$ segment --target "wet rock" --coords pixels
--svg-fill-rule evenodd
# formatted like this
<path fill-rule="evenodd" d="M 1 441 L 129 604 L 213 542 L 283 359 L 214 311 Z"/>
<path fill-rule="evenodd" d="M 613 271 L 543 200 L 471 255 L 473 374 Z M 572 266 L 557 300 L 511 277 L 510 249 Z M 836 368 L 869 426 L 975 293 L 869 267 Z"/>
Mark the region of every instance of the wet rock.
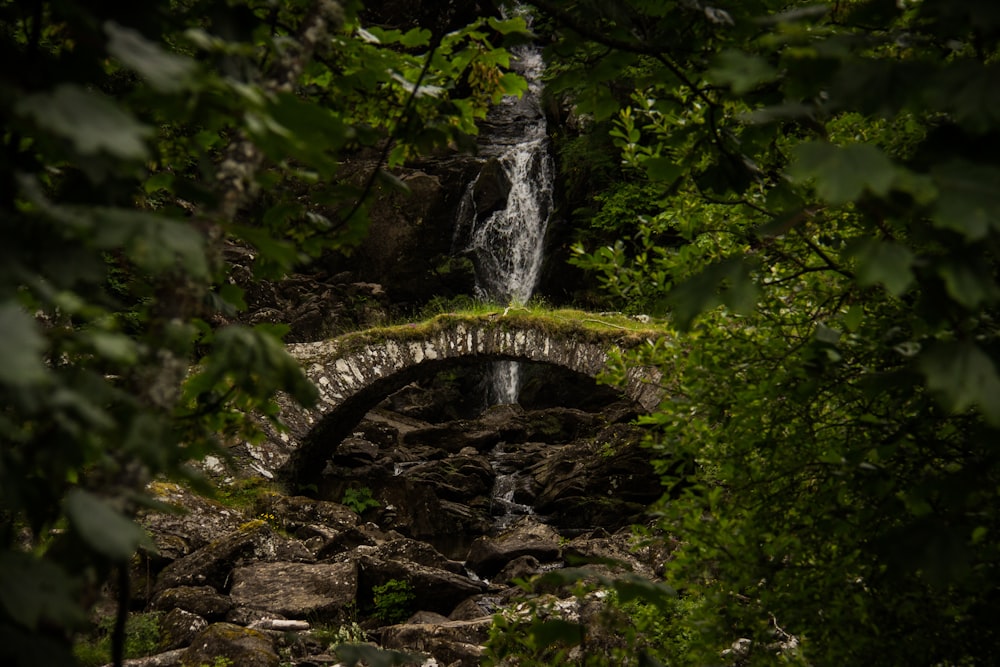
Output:
<path fill-rule="evenodd" d="M 503 166 L 497 158 L 489 158 L 483 165 L 473 187 L 473 200 L 477 218 L 482 219 L 494 212 L 506 207 L 511 188 L 511 181 Z"/>
<path fill-rule="evenodd" d="M 358 585 L 358 573 L 355 565 L 348 563 L 296 563 L 275 562 L 271 563 L 257 563 L 234 570 L 232 577 L 233 581 L 230 596 L 235 604 L 270 611 L 292 619 L 309 619 L 341 620 L 344 609 L 356 598 Z"/>
<path fill-rule="evenodd" d="M 468 567 L 484 578 L 490 578 L 497 574 L 510 562 L 521 556 L 532 556 L 539 562 L 551 562 L 557 560 L 560 554 L 559 535 L 552 527 L 536 522 L 529 518 L 521 520 L 508 530 L 496 537 L 480 537 L 472 543 L 466 563 Z"/>
<path fill-rule="evenodd" d="M 280 662 L 271 640 L 262 632 L 227 623 L 216 623 L 209 626 L 196 636 L 190 647 L 183 652 L 181 662 L 184 667 L 198 667 L 202 665 L 212 665 L 218 657 L 228 659 L 232 665 L 242 667 L 278 667 Z"/>

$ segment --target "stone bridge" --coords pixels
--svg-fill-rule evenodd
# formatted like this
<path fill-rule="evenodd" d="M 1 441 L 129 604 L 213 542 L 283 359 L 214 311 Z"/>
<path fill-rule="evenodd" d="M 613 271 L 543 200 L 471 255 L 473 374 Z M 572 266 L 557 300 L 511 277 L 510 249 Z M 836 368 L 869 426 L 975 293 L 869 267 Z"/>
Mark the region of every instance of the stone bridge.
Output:
<path fill-rule="evenodd" d="M 596 326 L 600 318 L 585 320 L 547 316 L 496 313 L 482 316 L 442 315 L 428 322 L 359 332 L 324 341 L 287 346 L 291 355 L 300 361 L 306 373 L 319 390 L 319 402 L 307 409 L 282 399 L 279 418 L 289 429 L 280 434 L 267 427 L 273 447 L 249 453 L 256 459 L 253 467 L 268 476 L 275 474 L 301 488 L 317 483 L 332 449 L 350 433 L 367 412 L 392 393 L 414 381 L 454 366 L 505 360 L 554 364 L 594 378 L 605 368 L 610 349 L 617 348 L 623 351 L 652 343 L 664 333 L 654 330 L 636 331 L 611 324 Z M 632 368 L 621 391 L 649 411 L 659 403 L 663 392 L 657 369 Z"/>

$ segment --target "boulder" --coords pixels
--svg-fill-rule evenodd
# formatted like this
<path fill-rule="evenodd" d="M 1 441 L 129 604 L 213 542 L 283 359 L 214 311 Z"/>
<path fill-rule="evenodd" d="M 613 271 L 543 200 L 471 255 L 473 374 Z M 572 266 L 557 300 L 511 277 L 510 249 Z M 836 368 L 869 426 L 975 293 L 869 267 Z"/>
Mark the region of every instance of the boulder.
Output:
<path fill-rule="evenodd" d="M 139 520 L 149 533 L 157 548 L 156 560 L 171 561 L 187 555 L 216 540 L 236 530 L 246 519 L 240 511 L 227 507 L 216 501 L 200 496 L 177 484 L 165 482 L 152 482 L 148 488 L 153 497 L 173 508 L 173 512 L 149 511 L 141 513 Z"/>
<path fill-rule="evenodd" d="M 189 645 L 198 634 L 208 626 L 208 622 L 203 617 L 180 608 L 174 608 L 164 615 L 159 624 L 161 635 L 161 650 L 166 651 L 185 647 Z"/>
<path fill-rule="evenodd" d="M 304 525 L 318 525 L 327 527 L 338 531 L 342 531 L 355 526 L 360 522 L 360 516 L 348 507 L 340 503 L 318 500 L 302 496 L 279 496 L 273 498 L 269 506 L 270 511 L 287 531 L 294 532 Z"/>
<path fill-rule="evenodd" d="M 456 453 L 467 447 L 471 447 L 481 452 L 489 451 L 502 439 L 498 432 L 480 427 L 475 421 L 459 420 L 439 425 L 434 425 L 419 429 L 415 429 L 404 434 L 402 438 L 402 444 L 409 447 L 418 446 L 427 446 L 443 450 L 450 453 Z"/>
<path fill-rule="evenodd" d="M 235 569 L 232 576 L 233 582 L 230 596 L 235 604 L 276 613 L 291 619 L 308 619 L 342 620 L 344 609 L 354 601 L 358 590 L 358 568 L 352 563 L 311 563 L 273 562 L 269 563 L 257 563 Z"/>
<path fill-rule="evenodd" d="M 560 555 L 560 535 L 551 527 L 537 522 L 528 516 L 497 537 L 481 537 L 473 541 L 465 564 L 480 576 L 488 578 L 493 577 L 512 561 L 522 556 L 532 556 L 540 563 L 556 561 Z"/>
<path fill-rule="evenodd" d="M 476 450 L 468 448 L 461 453 L 444 459 L 420 464 L 405 471 L 402 475 L 411 483 L 431 486 L 437 498 L 460 502 L 467 502 L 478 497 L 488 497 L 493 487 L 495 474 L 489 460 L 483 455 L 468 453 Z"/>
<path fill-rule="evenodd" d="M 403 651 L 425 653 L 433 657 L 439 665 L 445 665 L 457 667 L 478 667 L 481 663 L 484 645 L 487 641 L 492 623 L 491 617 L 467 621 L 448 621 L 433 623 L 410 623 L 385 627 L 380 632 L 380 644 L 385 648 Z"/>
<path fill-rule="evenodd" d="M 508 585 L 519 579 L 526 580 L 532 576 L 540 572 L 540 565 L 538 559 L 530 555 L 522 555 L 507 563 L 504 567 L 493 579 L 493 583 L 504 585 Z"/>
<path fill-rule="evenodd" d="M 510 588 L 504 591 L 485 593 L 468 598 L 457 605 L 449 616 L 449 620 L 458 621 L 464 621 L 490 618 L 501 610 L 507 605 L 520 593 L 520 589 Z"/>
<path fill-rule="evenodd" d="M 398 538 L 386 542 L 376 547 L 367 554 L 370 558 L 377 560 L 393 560 L 410 562 L 425 566 L 444 570 L 457 574 L 464 574 L 465 570 L 463 562 L 448 559 L 427 543 L 409 538 Z"/>
<path fill-rule="evenodd" d="M 301 542 L 283 537 L 275 533 L 266 522 L 258 520 L 250 522 L 222 538 L 204 546 L 192 553 L 171 563 L 162 571 L 157 579 L 155 590 L 159 591 L 180 586 L 210 586 L 220 591 L 225 589 L 232 570 L 242 564 L 254 561 L 311 561 L 314 557 Z"/>
<path fill-rule="evenodd" d="M 227 623 L 214 623 L 201 631 L 182 655 L 181 664 L 185 667 L 197 667 L 214 664 L 217 658 L 226 658 L 232 666 L 247 667 L 279 667 L 280 661 L 272 642 L 266 635 L 259 631 Z"/>
<path fill-rule="evenodd" d="M 384 498 L 386 509 L 392 508 L 391 514 L 385 514 L 382 519 L 383 525 L 417 539 L 435 540 L 441 537 L 459 534 L 482 534 L 489 531 L 492 525 L 489 515 L 489 499 L 484 496 L 478 498 L 478 503 L 462 503 L 439 498 L 432 486 L 401 475 L 394 479 L 394 484 L 379 491 L 379 495 Z"/>
<path fill-rule="evenodd" d="M 361 576 L 360 594 L 364 597 L 358 601 L 364 604 L 370 600 L 372 591 L 375 587 L 384 585 L 391 580 L 398 580 L 407 582 L 422 610 L 435 612 L 447 615 L 465 598 L 484 592 L 487 587 L 485 583 L 441 568 L 431 567 L 408 561 L 385 558 L 378 555 L 364 555 L 359 560 Z"/>
<path fill-rule="evenodd" d="M 551 522 L 561 528 L 589 529 L 599 527 L 614 530 L 638 520 L 647 506 L 661 497 L 664 492 L 659 477 L 649 460 L 648 453 L 641 447 L 642 431 L 637 427 L 626 424 L 614 424 L 603 429 L 595 436 L 555 448 L 530 469 L 538 490 L 534 506 L 537 512 L 550 518 Z"/>
<path fill-rule="evenodd" d="M 151 602 L 150 607 L 154 610 L 165 611 L 180 610 L 210 620 L 220 620 L 228 613 L 233 606 L 232 600 L 226 595 L 219 594 L 212 586 L 178 586 L 163 590 L 156 595 Z"/>

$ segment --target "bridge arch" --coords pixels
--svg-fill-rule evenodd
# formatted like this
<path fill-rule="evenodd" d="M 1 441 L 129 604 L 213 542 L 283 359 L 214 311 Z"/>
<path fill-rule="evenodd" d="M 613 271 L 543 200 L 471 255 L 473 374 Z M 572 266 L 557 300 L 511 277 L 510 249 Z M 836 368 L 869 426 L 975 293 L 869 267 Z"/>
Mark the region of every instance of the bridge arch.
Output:
<path fill-rule="evenodd" d="M 539 362 L 553 364 L 593 378 L 605 368 L 611 348 L 626 350 L 653 343 L 659 332 L 606 328 L 594 329 L 572 320 L 552 320 L 535 316 L 503 315 L 498 314 L 481 316 L 439 316 L 426 323 L 358 332 L 325 341 L 288 345 L 289 352 L 302 364 L 303 370 L 319 391 L 319 402 L 309 409 L 282 400 L 279 418 L 289 429 L 278 435 L 287 454 L 286 461 L 277 461 L 280 477 L 302 488 L 317 483 L 334 445 L 347 437 L 367 412 L 392 393 L 414 381 L 451 367 L 495 361 Z M 660 371 L 650 368 L 631 368 L 622 392 L 647 410 L 655 408 L 662 396 Z"/>

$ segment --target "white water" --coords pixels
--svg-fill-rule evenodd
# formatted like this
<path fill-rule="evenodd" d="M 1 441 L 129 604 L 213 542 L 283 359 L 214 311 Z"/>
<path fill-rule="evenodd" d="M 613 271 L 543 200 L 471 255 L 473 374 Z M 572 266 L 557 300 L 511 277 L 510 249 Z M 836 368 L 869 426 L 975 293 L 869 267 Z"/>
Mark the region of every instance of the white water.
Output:
<path fill-rule="evenodd" d="M 550 155 L 545 116 L 541 108 L 541 76 L 544 66 L 538 46 L 526 45 L 513 49 L 512 68 L 528 80 L 528 89 L 522 98 L 508 97 L 491 113 L 492 132 L 484 132 L 489 143 L 482 147 L 484 154 L 497 159 L 511 185 L 506 205 L 479 219 L 474 201 L 476 180 L 469 186 L 460 209 L 457 233 L 469 228 L 465 251 L 473 256 L 476 267 L 476 295 L 483 300 L 522 306 L 531 298 L 537 286 L 542 268 L 544 243 L 553 204 L 554 165 Z M 493 370 L 491 403 L 516 403 L 520 382 L 520 367 L 516 362 L 497 362 Z"/>

